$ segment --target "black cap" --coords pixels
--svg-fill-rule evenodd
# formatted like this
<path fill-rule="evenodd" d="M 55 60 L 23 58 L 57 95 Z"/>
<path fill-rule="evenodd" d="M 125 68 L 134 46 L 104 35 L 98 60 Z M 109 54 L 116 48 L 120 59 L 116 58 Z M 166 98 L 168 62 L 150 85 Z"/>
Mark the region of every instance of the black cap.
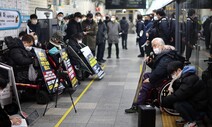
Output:
<path fill-rule="evenodd" d="M 86 17 L 89 18 L 93 18 L 93 14 L 92 13 L 88 13 Z"/>
<path fill-rule="evenodd" d="M 74 15 L 74 19 L 76 17 L 82 18 L 82 14 L 80 12 L 76 12 Z"/>

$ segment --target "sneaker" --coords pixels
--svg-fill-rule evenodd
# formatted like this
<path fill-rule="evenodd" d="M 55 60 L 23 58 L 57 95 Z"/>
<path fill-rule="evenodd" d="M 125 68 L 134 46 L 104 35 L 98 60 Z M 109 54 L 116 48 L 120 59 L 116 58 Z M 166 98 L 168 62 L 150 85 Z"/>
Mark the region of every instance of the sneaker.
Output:
<path fill-rule="evenodd" d="M 104 63 L 107 61 L 103 59 L 98 62 Z"/>
<path fill-rule="evenodd" d="M 130 107 L 132 108 L 126 109 L 125 108 L 125 113 L 136 113 L 137 112 L 137 108 L 134 106 Z"/>
<path fill-rule="evenodd" d="M 184 127 L 197 127 L 199 126 L 195 123 L 197 122 L 186 122 L 188 123 L 184 124 Z"/>
<path fill-rule="evenodd" d="M 108 56 L 107 59 L 111 58 L 112 57 Z"/>

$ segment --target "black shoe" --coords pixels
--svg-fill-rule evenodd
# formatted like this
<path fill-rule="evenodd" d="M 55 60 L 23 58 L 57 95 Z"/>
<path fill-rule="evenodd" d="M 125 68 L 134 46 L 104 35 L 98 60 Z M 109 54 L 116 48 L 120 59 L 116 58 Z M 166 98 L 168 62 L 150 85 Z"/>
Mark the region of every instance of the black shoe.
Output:
<path fill-rule="evenodd" d="M 136 106 L 132 106 L 131 108 L 127 109 L 125 109 L 125 113 L 136 113 L 137 111 L 137 110 Z"/>
<path fill-rule="evenodd" d="M 126 50 L 129 48 L 125 47 Z"/>
<path fill-rule="evenodd" d="M 119 56 L 117 56 L 117 59 L 119 59 Z"/>
<path fill-rule="evenodd" d="M 145 57 L 143 56 L 145 55 L 141 54 L 136 57 Z"/>
<path fill-rule="evenodd" d="M 103 59 L 98 62 L 104 63 L 107 61 Z"/>
<path fill-rule="evenodd" d="M 187 65 L 191 64 L 192 63 L 188 60 L 185 60 L 184 64 Z"/>
<path fill-rule="evenodd" d="M 111 58 L 112 57 L 108 56 L 107 59 Z"/>

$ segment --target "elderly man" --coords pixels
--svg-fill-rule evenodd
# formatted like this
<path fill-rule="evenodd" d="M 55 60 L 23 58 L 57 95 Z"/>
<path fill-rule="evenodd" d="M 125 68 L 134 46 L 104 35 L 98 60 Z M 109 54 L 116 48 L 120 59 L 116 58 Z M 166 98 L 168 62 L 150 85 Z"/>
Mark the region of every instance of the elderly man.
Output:
<path fill-rule="evenodd" d="M 157 87 L 161 84 L 164 79 L 168 76 L 167 71 L 167 67 L 170 62 L 175 61 L 175 58 L 173 57 L 176 53 L 177 52 L 171 49 L 173 48 L 166 48 L 169 47 L 165 45 L 164 41 L 160 38 L 156 38 L 152 40 L 152 46 L 155 56 L 156 57 L 147 57 L 145 60 L 147 64 L 152 70 L 151 72 L 148 72 L 144 74 L 143 79 L 142 89 L 140 90 L 138 98 L 137 103 L 134 103 L 130 109 L 126 109 L 125 112 L 128 113 L 135 113 L 137 110 L 137 106 L 140 105 L 144 104 L 146 100 L 147 94 L 152 88 Z"/>

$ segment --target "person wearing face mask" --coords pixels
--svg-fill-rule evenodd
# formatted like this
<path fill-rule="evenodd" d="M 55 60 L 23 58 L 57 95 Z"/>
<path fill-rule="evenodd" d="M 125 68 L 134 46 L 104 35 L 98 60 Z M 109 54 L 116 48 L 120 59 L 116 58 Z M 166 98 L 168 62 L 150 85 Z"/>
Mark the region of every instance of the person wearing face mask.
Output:
<path fill-rule="evenodd" d="M 11 127 L 13 125 L 20 125 L 21 123 L 21 119 L 18 117 L 13 116 L 9 116 L 2 108 L 1 103 L 0 105 L 0 127 Z M 2 91 L 7 85 L 8 81 L 4 79 L 6 78 L 4 77 L 0 74 L 0 95 Z"/>
<path fill-rule="evenodd" d="M 105 47 L 106 40 L 107 28 L 105 24 L 102 20 L 102 18 L 101 20 L 102 16 L 101 13 L 97 12 L 99 13 L 96 13 L 96 17 L 98 25 L 98 29 L 96 37 L 97 49 L 97 60 L 100 64 L 105 62 L 106 60 L 103 59 L 104 55 Z"/>
<path fill-rule="evenodd" d="M 41 40 L 41 35 L 42 37 L 41 32 L 41 27 L 39 21 L 38 23 L 38 18 L 36 14 L 32 14 L 31 16 L 30 14 L 30 19 L 28 23 L 27 22 L 27 26 L 28 26 L 26 31 L 27 33 L 28 34 L 32 32 L 35 36 L 36 34 L 38 38 L 38 42 L 42 41 Z"/>
<path fill-rule="evenodd" d="M 158 85 L 162 85 L 162 83 L 167 77 L 168 76 L 167 69 L 168 64 L 173 61 L 174 61 L 178 60 L 174 57 L 177 52 L 174 50 L 173 50 L 167 46 L 166 47 L 164 41 L 160 38 L 156 38 L 151 41 L 152 45 L 155 56 L 150 56 L 145 59 L 147 65 L 151 68 L 151 72 L 146 72 L 143 77 L 143 81 L 141 90 L 140 90 L 138 98 L 137 103 L 134 103 L 131 108 L 125 110 L 126 113 L 135 113 L 137 110 L 137 106 L 145 104 L 146 98 L 147 100 L 147 95 L 152 88 L 157 87 L 161 87 Z"/>
<path fill-rule="evenodd" d="M 116 48 L 116 58 L 119 59 L 119 45 L 118 47 L 119 39 L 119 33 L 121 32 L 121 28 L 119 23 L 117 22 L 116 21 L 116 16 L 113 15 L 111 18 L 111 21 L 107 23 L 107 26 L 108 30 L 107 28 L 108 34 L 108 46 L 109 44 L 108 49 L 108 57 L 107 57 L 108 59 L 112 57 L 111 56 L 112 44 L 115 44 Z"/>
<path fill-rule="evenodd" d="M 58 26 L 58 30 L 60 30 L 63 34 L 64 37 L 66 33 L 65 34 L 66 25 L 64 19 L 64 14 L 61 12 L 58 13 L 56 19 L 57 17 Z"/>
<path fill-rule="evenodd" d="M 61 31 L 57 31 L 54 33 L 53 34 L 48 44 L 47 45 L 48 54 L 52 57 L 58 68 L 59 65 L 60 51 L 63 47 L 62 43 L 61 43 L 63 40 L 63 35 Z"/>
<path fill-rule="evenodd" d="M 84 32 L 86 33 L 83 39 L 83 43 L 88 46 L 91 50 L 94 56 L 95 56 L 96 44 L 96 35 L 98 30 L 98 26 L 96 22 L 93 19 L 93 15 L 92 13 L 88 13 L 86 17 L 88 18 L 82 22 L 82 27 Z"/>
<path fill-rule="evenodd" d="M 19 82 L 27 82 L 28 80 L 28 72 L 30 64 L 33 64 L 35 56 L 35 55 L 32 50 L 32 46 L 34 42 L 34 38 L 30 35 L 26 35 L 22 37 L 22 40 L 18 39 L 11 39 L 11 41 L 9 41 L 7 45 L 9 49 L 9 51 L 10 65 L 13 66 L 15 74 L 16 81 Z"/>
<path fill-rule="evenodd" d="M 65 42 L 72 37 L 72 35 L 80 33 L 84 34 L 82 33 L 84 33 L 82 27 L 81 23 L 82 17 L 81 13 L 80 12 L 76 12 L 74 15 L 73 19 L 71 19 L 67 25 L 67 29 L 65 30 L 66 34 L 64 37 L 64 39 L 63 39 Z"/>
<path fill-rule="evenodd" d="M 196 127 L 198 126 L 196 122 L 200 120 L 201 116 L 201 112 L 203 112 L 207 111 L 207 93 L 205 85 L 199 78 L 196 74 L 196 70 L 194 66 L 187 66 L 183 67 L 183 63 L 179 61 L 175 61 L 170 63 L 167 67 L 167 72 L 171 75 L 172 79 L 171 86 L 170 84 L 171 89 L 171 91 L 169 87 L 170 94 L 166 97 L 162 98 L 162 106 L 168 108 L 174 108 L 180 115 L 183 119 L 185 123 L 184 127 Z"/>

